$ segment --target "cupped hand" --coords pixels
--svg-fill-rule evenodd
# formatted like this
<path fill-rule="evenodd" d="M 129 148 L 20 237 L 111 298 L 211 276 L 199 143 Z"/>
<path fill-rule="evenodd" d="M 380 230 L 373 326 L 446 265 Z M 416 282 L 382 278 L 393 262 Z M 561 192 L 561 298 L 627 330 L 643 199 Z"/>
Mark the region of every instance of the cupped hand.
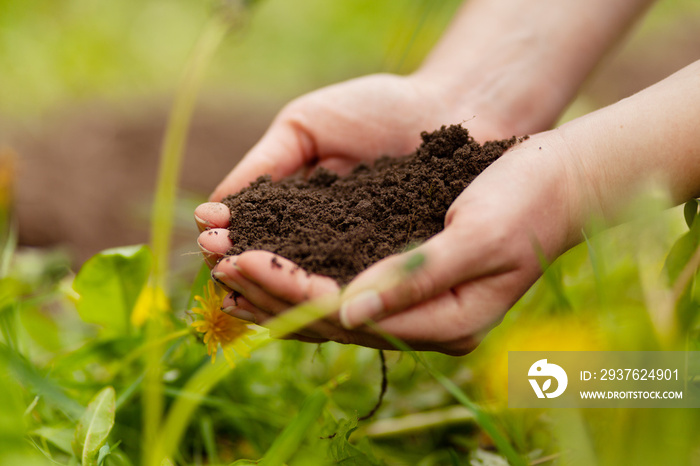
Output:
<path fill-rule="evenodd" d="M 261 175 L 270 174 L 275 181 L 303 170 L 310 170 L 320 165 L 340 174 L 346 173 L 359 162 L 373 160 L 383 155 L 398 156 L 412 152 L 420 142 L 420 133 L 425 130 L 438 129 L 441 125 L 469 120 L 470 133 L 478 140 L 499 139 L 513 136 L 511 129 L 500 125 L 489 113 L 489 108 L 483 109 L 476 104 L 466 108 L 443 89 L 422 77 L 379 74 L 355 79 L 320 89 L 294 100 L 281 110 L 263 137 L 217 187 L 210 197 L 210 201 L 219 201 L 227 195 L 238 192 Z"/>
<path fill-rule="evenodd" d="M 501 319 L 504 314 L 541 274 L 541 254 L 551 260 L 577 241 L 578 227 L 570 220 L 578 208 L 569 201 L 578 178 L 570 173 L 571 155 L 564 153 L 554 131 L 535 136 L 509 150 L 470 185 L 453 204 L 447 214 L 444 230 L 411 252 L 388 257 L 361 273 L 342 293 L 343 304 L 339 313 L 317 322 L 290 337 L 312 342 L 336 341 L 380 348 L 392 348 L 390 344 L 365 323 L 374 320 L 381 329 L 401 339 L 414 349 L 438 351 L 449 354 L 465 354 L 476 346 L 482 334 Z M 199 206 L 197 215 L 215 228 L 202 232 L 199 242 L 208 253 L 214 279 L 233 291 L 225 299 L 224 306 L 229 314 L 263 325 L 271 318 L 308 299 L 340 291 L 336 282 L 327 277 L 303 273 L 291 262 L 264 251 L 249 251 L 217 262 L 231 245 L 227 232 L 228 210 L 221 204 L 212 203 Z M 408 272 L 407 264 L 414 263 L 418 255 L 420 266 Z"/>
<path fill-rule="evenodd" d="M 208 265 L 213 268 L 231 246 L 226 229 L 229 224 L 229 210 L 218 202 L 226 195 L 237 192 L 261 175 L 268 174 L 274 179 L 280 179 L 303 170 L 309 171 L 320 165 L 343 175 L 359 162 L 373 160 L 382 155 L 399 156 L 413 151 L 420 141 L 420 131 L 437 128 L 444 123 L 470 120 L 470 133 L 479 140 L 497 139 L 512 136 L 512 131 L 490 116 L 489 107 L 472 103 L 467 109 L 429 80 L 416 75 L 408 77 L 381 74 L 361 78 L 328 87 L 303 96 L 287 105 L 275 119 L 267 132 L 213 192 L 209 202 L 199 206 L 195 212 L 195 219 L 201 232 L 198 242 Z M 271 316 L 320 293 L 339 293 L 339 286 L 331 279 L 303 273 L 285 275 L 284 272 L 299 269 L 287 260 L 279 259 L 282 268 L 270 268 L 270 254 L 262 251 L 249 251 L 234 259 L 229 259 L 218 265 L 214 272 L 218 281 L 236 292 L 235 303 L 231 294 L 226 303 L 239 316 L 262 324 Z M 293 337 L 311 341 L 333 340 L 382 347 L 388 346 L 383 339 L 373 334 L 343 330 L 337 319 L 330 318 L 330 323 L 318 323 Z M 484 98 L 461 98 L 460 102 L 483 102 Z M 430 342 L 420 348 L 440 349 Z"/>
<path fill-rule="evenodd" d="M 198 242 L 208 266 L 214 267 L 232 245 L 228 239 L 229 211 L 220 201 L 226 195 L 238 192 L 259 176 L 269 174 L 274 179 L 280 179 L 300 171 L 322 166 L 339 173 L 346 173 L 359 162 L 373 160 L 382 155 L 399 156 L 413 151 L 420 141 L 420 131 L 434 129 L 447 122 L 457 122 L 471 119 L 470 132 L 480 140 L 510 137 L 511 130 L 494 123 L 494 119 L 475 105 L 471 108 L 464 108 L 428 79 L 415 76 L 407 77 L 385 74 L 379 74 L 356 79 L 324 88 L 301 97 L 287 105 L 279 114 L 263 137 L 212 193 L 210 202 L 200 205 L 195 212 L 195 220 L 201 232 Z M 251 251 L 241 255 L 240 268 L 254 277 L 259 275 L 263 282 L 283 272 L 263 267 L 257 270 L 257 265 L 269 263 L 268 252 Z M 355 341 L 355 334 L 328 335 L 329 331 L 314 332 L 309 330 L 295 337 Z M 267 305 L 275 300 L 269 299 L 283 289 L 305 288 L 303 283 L 275 279 L 271 292 L 264 300 Z M 228 261 L 220 266 L 219 275 L 229 277 L 229 282 L 242 281 L 242 277 L 230 268 Z M 311 282 L 324 281 L 326 291 L 338 292 L 339 286 L 330 279 L 311 276 Z M 296 299 L 275 301 L 274 309 L 278 312 L 300 301 Z M 246 297 L 237 298 L 239 314 L 249 317 L 243 310 L 250 307 Z M 260 290 L 249 287 L 240 287 L 243 296 L 261 296 Z M 255 320 L 261 323 L 268 317 L 259 315 Z M 295 267 L 285 260 L 279 261 L 287 267 Z M 318 291 L 311 285 L 314 290 L 301 296 L 310 296 Z M 374 347 L 381 343 L 375 340 Z M 307 276 L 301 272 L 298 277 Z"/>

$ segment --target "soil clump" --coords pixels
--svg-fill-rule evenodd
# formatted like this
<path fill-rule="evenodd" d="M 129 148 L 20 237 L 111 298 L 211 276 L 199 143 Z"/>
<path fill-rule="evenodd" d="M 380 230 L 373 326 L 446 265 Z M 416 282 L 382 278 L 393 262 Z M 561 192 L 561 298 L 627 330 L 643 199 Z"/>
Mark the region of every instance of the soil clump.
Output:
<path fill-rule="evenodd" d="M 482 145 L 475 141 L 462 126 L 452 125 L 433 132 L 421 133 L 422 143 L 414 153 L 398 158 L 381 157 L 373 165 L 361 164 L 343 178 L 325 168 L 317 168 L 308 179 L 293 177 L 274 182 L 267 176 L 261 177 L 240 192 L 222 200 L 231 209 L 230 237 L 234 245 L 227 253 L 234 256 L 248 250 L 257 249 L 270 251 L 293 261 L 308 272 L 330 276 L 345 285 L 360 272 L 381 259 L 424 241 L 442 230 L 447 209 L 460 193 L 487 167 L 518 141 L 515 137 L 506 140 L 486 142 Z"/>

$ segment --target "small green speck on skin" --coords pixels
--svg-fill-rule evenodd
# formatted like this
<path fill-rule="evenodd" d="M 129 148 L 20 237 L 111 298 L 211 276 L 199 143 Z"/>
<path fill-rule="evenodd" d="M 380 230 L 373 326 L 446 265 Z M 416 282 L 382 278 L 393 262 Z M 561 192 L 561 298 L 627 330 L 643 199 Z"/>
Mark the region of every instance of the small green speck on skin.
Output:
<path fill-rule="evenodd" d="M 404 270 L 410 273 L 423 266 L 426 260 L 425 255 L 420 253 L 414 253 L 409 256 L 404 265 Z"/>

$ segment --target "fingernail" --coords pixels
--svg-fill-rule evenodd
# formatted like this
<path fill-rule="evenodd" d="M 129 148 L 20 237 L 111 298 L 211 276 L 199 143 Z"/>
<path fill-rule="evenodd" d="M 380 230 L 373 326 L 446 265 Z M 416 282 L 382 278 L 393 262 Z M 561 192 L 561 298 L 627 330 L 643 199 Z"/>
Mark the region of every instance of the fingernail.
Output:
<path fill-rule="evenodd" d="M 367 290 L 360 293 L 349 301 L 343 303 L 340 309 L 339 316 L 342 326 L 347 329 L 353 329 L 359 326 L 368 319 L 375 317 L 384 311 L 384 305 L 377 291 L 373 290 Z"/>
<path fill-rule="evenodd" d="M 202 252 L 208 255 L 212 255 L 216 253 L 214 253 L 203 246 L 201 242 L 197 241 L 197 243 L 201 251 Z"/>
<path fill-rule="evenodd" d="M 228 277 L 225 273 L 221 272 L 216 272 L 212 271 L 211 275 L 211 279 L 216 283 L 221 286 L 224 290 L 228 291 L 232 291 L 234 289 L 228 284 L 223 280 L 228 278 Z"/>
<path fill-rule="evenodd" d="M 221 255 L 210 251 L 204 247 L 202 245 L 199 241 L 198 243 L 199 247 L 205 261 L 210 267 L 214 267 L 217 263 L 221 256 Z"/>
<path fill-rule="evenodd" d="M 198 216 L 199 215 L 194 214 L 194 218 L 196 223 L 201 226 L 207 229 L 212 227 L 212 225 L 209 221 L 205 220 Z"/>
<path fill-rule="evenodd" d="M 221 310 L 230 316 L 249 322 L 256 323 L 256 319 L 254 315 L 250 312 L 239 308 L 234 306 L 231 306 Z"/>
<path fill-rule="evenodd" d="M 224 283 L 224 280 L 228 278 L 228 276 L 225 272 L 212 271 L 211 274 L 212 279 L 216 282 L 220 283 Z"/>

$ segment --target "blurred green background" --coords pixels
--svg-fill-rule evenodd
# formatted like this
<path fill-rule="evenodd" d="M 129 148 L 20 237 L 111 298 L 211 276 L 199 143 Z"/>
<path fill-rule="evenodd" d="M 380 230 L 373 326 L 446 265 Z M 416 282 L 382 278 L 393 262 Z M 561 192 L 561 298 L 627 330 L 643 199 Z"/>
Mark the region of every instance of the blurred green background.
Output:
<path fill-rule="evenodd" d="M 186 59 L 214 4 L 208 1 L 162 0 L 108 2 L 84 0 L 1 0 L 0 13 L 0 144 L 12 147 L 19 155 L 16 205 L 22 243 L 33 245 L 65 245 L 79 262 L 105 247 L 142 241 L 146 238 L 145 215 L 155 179 L 156 159 L 168 109 Z M 327 84 L 378 71 L 408 73 L 417 66 L 441 34 L 460 2 L 456 0 L 434 2 L 425 0 L 391 1 L 292 1 L 272 0 L 255 2 L 238 32 L 228 36 L 209 70 L 193 124 L 182 185 L 186 212 L 207 194 L 256 140 L 279 108 L 293 97 Z M 700 46 L 698 2 L 691 0 L 660 1 L 627 41 L 613 51 L 589 82 L 563 119 L 567 119 L 623 98 L 655 82 L 697 58 Z M 184 226 L 183 239 L 190 235 L 192 226 Z M 89 230 L 75 225 L 91 225 Z"/>
<path fill-rule="evenodd" d="M 146 242 L 160 144 L 169 108 L 187 58 L 212 9 L 212 3 L 190 0 L 100 1 L 0 0 L 0 188 L 15 183 L 13 210 L 23 247 L 0 254 L 0 373 L 8 382 L 0 385 L 0 465 L 78 464 L 70 445 L 79 420 L 90 400 L 108 384 L 116 389 L 116 422 L 110 437 L 111 453 L 104 464 L 138 464 L 148 446 L 141 433 L 144 334 L 127 325 L 122 333 L 107 332 L 100 312 L 128 307 L 113 304 L 80 311 L 72 285 L 81 263 L 104 248 Z M 700 464 L 695 412 L 666 410 L 514 411 L 504 407 L 505 367 L 508 349 L 617 349 L 698 348 L 696 280 L 677 305 L 677 326 L 661 331 L 654 312 L 660 298 L 668 295 L 670 284 L 664 267 L 669 251 L 682 234 L 686 245 L 673 256 L 681 265 L 700 240 L 700 221 L 690 233 L 679 210 L 666 210 L 662 195 L 642 199 L 633 208 L 648 214 L 639 221 L 599 234 L 559 259 L 474 354 L 459 359 L 430 353 L 425 359 L 471 397 L 531 464 Z M 460 464 L 503 465 L 506 461 L 470 411 L 459 404 L 423 367 L 405 355 L 389 355 L 389 391 L 376 419 L 361 425 L 349 444 L 343 441 L 352 419 L 373 407 L 381 382 L 376 351 L 330 344 L 319 347 L 282 340 L 257 350 L 201 400 L 173 457 L 173 464 L 226 464 L 239 458 L 260 458 L 290 425 L 298 427 L 312 409 L 306 403 L 328 380 L 349 376 L 349 380 L 331 391 L 324 413 L 307 426 L 291 464 L 322 464 L 330 459 L 351 464 L 428 465 Z M 289 99 L 323 85 L 377 71 L 410 72 L 431 48 L 460 2 L 456 1 L 267 0 L 253 6 L 240 31 L 227 37 L 208 72 L 192 126 L 177 209 L 172 332 L 186 332 L 189 287 L 200 262 L 194 243 L 193 209 L 264 131 L 276 111 Z M 694 0 L 663 0 L 597 70 L 563 119 L 571 118 L 632 94 L 700 57 L 700 3 Z M 186 381 L 209 363 L 202 343 L 189 334 L 169 340 L 162 362 L 166 409 L 187 398 Z M 97 256 L 98 261 L 143 269 L 145 253 L 122 249 Z M 2 204 L 2 245 L 10 244 L 7 206 Z M 115 266 L 110 279 L 136 285 Z M 341 432 L 335 442 L 320 439 Z M 14 170 L 8 161 L 15 152 Z"/>
<path fill-rule="evenodd" d="M 212 8 L 212 2 L 183 0 L 151 0 L 144 2 L 129 0 L 117 3 L 74 0 L 59 2 L 31 1 L 3 1 L 0 7 L 0 45 L 2 53 L 3 85 L 0 91 L 0 113 L 9 116 L 36 116 L 58 107 L 92 99 L 103 99 L 109 104 L 135 104 L 139 98 L 171 95 L 185 59 Z M 250 95 L 263 99 L 283 100 L 331 82 L 383 69 L 404 70 L 412 68 L 435 40 L 459 2 L 429 2 L 414 0 L 403 2 L 343 1 L 330 3 L 321 1 L 273 1 L 258 1 L 241 32 L 230 37 L 209 73 L 208 91 Z"/>

